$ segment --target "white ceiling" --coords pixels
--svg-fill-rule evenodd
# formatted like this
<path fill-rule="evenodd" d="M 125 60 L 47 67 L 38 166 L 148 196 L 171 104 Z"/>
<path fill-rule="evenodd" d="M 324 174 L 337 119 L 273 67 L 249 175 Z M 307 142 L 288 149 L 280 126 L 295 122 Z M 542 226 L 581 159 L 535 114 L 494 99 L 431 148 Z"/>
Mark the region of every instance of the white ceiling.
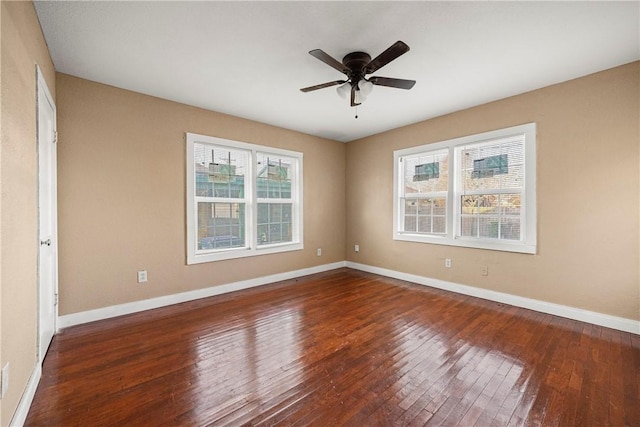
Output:
<path fill-rule="evenodd" d="M 57 71 L 106 84 L 339 141 L 347 141 L 553 84 L 640 59 L 640 2 L 406 2 L 388 1 L 366 2 L 68 2 L 55 1 L 34 3 Z M 340 79 L 344 76 L 307 53 L 317 47 L 340 61 L 350 51 L 364 51 L 375 57 L 398 39 L 408 44 L 411 50 L 374 74 L 418 81 L 411 91 L 377 86 L 358 112 L 358 120 L 348 100 L 339 98 L 334 87 L 303 94 L 299 88 Z"/>

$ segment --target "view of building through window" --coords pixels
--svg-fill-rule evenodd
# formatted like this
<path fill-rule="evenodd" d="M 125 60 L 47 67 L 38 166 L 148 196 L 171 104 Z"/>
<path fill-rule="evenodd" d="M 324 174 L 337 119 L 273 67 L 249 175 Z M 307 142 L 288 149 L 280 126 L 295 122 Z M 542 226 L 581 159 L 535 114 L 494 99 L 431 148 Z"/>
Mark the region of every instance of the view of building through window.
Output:
<path fill-rule="evenodd" d="M 245 230 L 246 205 L 245 200 L 245 175 L 248 158 L 247 152 L 233 151 L 224 148 L 201 144 L 195 144 L 194 155 L 196 186 L 196 197 L 212 198 L 217 201 L 199 201 L 197 205 L 198 229 L 198 250 L 240 247 L 246 247 Z"/>
<path fill-rule="evenodd" d="M 449 153 L 445 149 L 431 153 L 408 156 L 403 159 L 404 167 L 404 231 L 410 232 L 442 235 L 446 233 L 446 211 L 449 176 Z"/>
<path fill-rule="evenodd" d="M 459 235 L 466 237 L 518 240 L 522 240 L 521 231 L 522 212 L 521 207 L 521 193 L 524 188 L 524 137 L 517 136 L 461 148 L 460 163 L 461 184 L 459 200 L 461 217 Z"/>
<path fill-rule="evenodd" d="M 189 243 L 188 256 L 201 262 L 289 250 L 301 248 L 302 222 L 301 186 L 302 178 L 302 157 L 300 153 L 192 134 L 188 134 L 188 188 L 193 194 L 188 191 L 188 211 L 192 209 L 193 213 L 189 214 L 188 237 Z"/>
<path fill-rule="evenodd" d="M 394 184 L 394 239 L 401 240 L 534 253 L 536 237 L 535 192 L 535 124 L 528 124 L 401 150 L 394 152 L 395 165 Z"/>

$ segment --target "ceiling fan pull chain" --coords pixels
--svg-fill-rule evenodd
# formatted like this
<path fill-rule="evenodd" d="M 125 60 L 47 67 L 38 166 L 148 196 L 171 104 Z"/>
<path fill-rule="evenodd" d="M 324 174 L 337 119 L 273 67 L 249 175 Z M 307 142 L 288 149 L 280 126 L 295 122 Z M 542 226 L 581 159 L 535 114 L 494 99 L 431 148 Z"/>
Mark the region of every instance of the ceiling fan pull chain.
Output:
<path fill-rule="evenodd" d="M 356 112 L 355 119 L 358 119 L 358 114 L 357 109 L 358 111 L 358 107 L 357 105 L 355 106 Z"/>

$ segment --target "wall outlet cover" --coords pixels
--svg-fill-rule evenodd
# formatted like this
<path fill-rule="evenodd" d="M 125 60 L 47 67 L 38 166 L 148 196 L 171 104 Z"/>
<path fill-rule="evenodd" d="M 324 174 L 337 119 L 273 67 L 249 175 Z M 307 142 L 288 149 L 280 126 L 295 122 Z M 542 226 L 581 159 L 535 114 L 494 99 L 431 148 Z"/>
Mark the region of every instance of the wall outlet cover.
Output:
<path fill-rule="evenodd" d="M 148 281 L 148 277 L 147 272 L 146 270 L 142 270 L 137 272 L 137 282 L 139 283 L 143 283 Z"/>

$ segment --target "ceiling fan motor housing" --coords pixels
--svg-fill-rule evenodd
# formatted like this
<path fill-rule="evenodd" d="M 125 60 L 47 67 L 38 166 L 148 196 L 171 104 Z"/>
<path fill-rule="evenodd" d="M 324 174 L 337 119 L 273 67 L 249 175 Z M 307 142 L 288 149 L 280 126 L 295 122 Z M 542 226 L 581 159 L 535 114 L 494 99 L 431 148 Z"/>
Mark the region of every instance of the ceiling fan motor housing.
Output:
<path fill-rule="evenodd" d="M 342 62 L 347 69 L 345 72 L 349 78 L 350 82 L 352 86 L 356 86 L 359 80 L 363 79 L 367 73 L 365 69 L 366 65 L 370 63 L 371 59 L 370 55 L 364 52 L 353 52 L 348 54 L 343 58 Z"/>

